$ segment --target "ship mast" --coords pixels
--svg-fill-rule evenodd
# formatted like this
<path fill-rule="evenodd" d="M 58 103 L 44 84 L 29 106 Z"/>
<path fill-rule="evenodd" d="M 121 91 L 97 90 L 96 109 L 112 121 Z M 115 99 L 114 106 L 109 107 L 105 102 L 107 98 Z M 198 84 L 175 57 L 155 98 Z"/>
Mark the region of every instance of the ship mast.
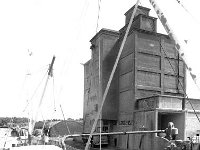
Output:
<path fill-rule="evenodd" d="M 30 119 L 29 128 L 29 135 L 31 135 L 35 125 L 38 115 L 41 105 L 43 101 L 43 98 L 45 94 L 47 85 L 49 80 L 49 78 L 53 76 L 53 67 L 55 60 L 55 56 L 53 56 L 51 63 L 49 66 L 48 70 L 48 74 L 45 84 L 43 91 L 41 96 L 40 101 L 37 108 L 36 114 L 34 119 L 32 118 Z"/>

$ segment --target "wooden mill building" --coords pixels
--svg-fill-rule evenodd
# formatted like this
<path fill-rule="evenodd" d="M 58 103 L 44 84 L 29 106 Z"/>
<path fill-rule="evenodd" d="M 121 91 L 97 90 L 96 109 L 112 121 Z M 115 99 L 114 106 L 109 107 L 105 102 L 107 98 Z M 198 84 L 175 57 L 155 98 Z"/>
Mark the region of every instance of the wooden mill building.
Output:
<path fill-rule="evenodd" d="M 157 33 L 157 18 L 149 16 L 150 9 L 145 7 L 139 6 L 134 19 L 121 56 L 104 105 L 101 114 L 101 125 L 103 132 L 128 131 L 149 130 L 155 130 L 166 129 L 168 121 L 172 121 L 179 130 L 178 138 L 184 140 L 195 135 L 199 132 L 200 125 L 188 101 L 185 96 L 186 82 L 186 71 L 184 63 L 175 49 L 174 44 L 167 35 Z M 83 120 L 84 118 L 83 129 L 83 133 L 90 133 L 93 124 L 98 111 L 102 102 L 102 96 L 106 87 L 108 80 L 114 64 L 134 7 L 134 6 L 125 13 L 125 25 L 119 31 L 115 31 L 107 29 L 102 29 L 90 40 L 92 57 L 89 61 L 84 64 L 84 107 Z M 157 139 L 157 134 L 151 134 L 147 135 L 118 135 L 110 136 L 109 145 L 127 149 L 138 149 L 142 147 L 144 149 L 155 149 L 156 145 L 153 141 Z M 195 99 L 189 99 L 199 115 L 200 101 Z M 98 131 L 100 124 L 98 124 L 96 131 Z"/>

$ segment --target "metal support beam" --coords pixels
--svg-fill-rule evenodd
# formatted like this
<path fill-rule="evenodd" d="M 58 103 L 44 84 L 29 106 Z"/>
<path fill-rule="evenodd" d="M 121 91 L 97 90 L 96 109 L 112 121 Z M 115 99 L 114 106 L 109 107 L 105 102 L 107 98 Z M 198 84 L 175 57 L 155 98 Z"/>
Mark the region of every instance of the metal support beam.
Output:
<path fill-rule="evenodd" d="M 100 134 L 103 135 L 119 135 L 134 134 L 148 134 L 159 133 L 163 133 L 166 131 L 164 130 L 153 130 L 151 131 L 134 131 L 120 132 L 116 132 L 104 133 L 100 133 L 86 134 L 79 134 L 67 135 L 66 138 L 74 137 L 87 136 L 91 136 L 89 135 L 94 136 L 99 136 Z"/>

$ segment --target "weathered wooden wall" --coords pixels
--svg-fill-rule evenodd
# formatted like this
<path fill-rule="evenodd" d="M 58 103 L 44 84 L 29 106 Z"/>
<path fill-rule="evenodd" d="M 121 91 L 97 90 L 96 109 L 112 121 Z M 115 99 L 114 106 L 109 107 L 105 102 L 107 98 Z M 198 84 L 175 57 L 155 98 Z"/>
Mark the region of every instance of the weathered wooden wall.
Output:
<path fill-rule="evenodd" d="M 167 36 L 160 34 L 154 34 L 140 30 L 132 31 L 128 37 L 121 56 L 119 63 L 119 100 L 118 123 L 118 130 L 125 130 L 140 130 L 139 125 L 141 121 L 145 121 L 150 123 L 152 127 L 155 127 L 157 123 L 155 120 L 155 115 L 149 112 L 148 119 L 139 115 L 139 118 L 135 118 L 133 114 L 137 109 L 137 100 L 143 98 L 158 95 L 184 96 L 185 84 L 185 68 L 183 62 L 179 57 L 177 53 L 171 40 L 169 40 Z M 174 97 L 169 98 L 167 97 L 163 97 L 158 104 L 163 109 L 169 109 L 182 110 L 182 100 Z M 133 143 L 138 143 L 141 135 L 133 136 L 132 139 L 136 141 Z M 120 144 L 123 149 L 126 144 L 121 141 L 120 140 L 124 138 L 119 138 L 119 146 Z M 149 143 L 144 144 L 144 150 L 146 145 L 152 145 Z M 151 139 L 150 135 L 143 137 Z M 152 130 L 153 128 L 149 128 L 147 124 L 148 130 Z M 139 145 L 131 145 L 135 148 Z M 164 106 L 165 101 L 168 105 Z M 151 109 L 156 109 L 157 105 L 155 108 L 148 108 Z M 184 137 L 182 132 L 181 137 Z M 129 145 L 132 143 L 130 141 Z M 182 88 L 180 85 L 181 82 Z M 173 107 L 171 107 L 173 103 Z"/>
<path fill-rule="evenodd" d="M 89 133 L 91 129 L 99 109 L 102 102 L 101 98 L 105 89 L 105 86 L 109 77 L 110 70 L 113 66 L 113 62 L 109 62 L 109 64 L 104 67 L 103 63 L 105 63 L 107 59 L 106 59 L 109 54 L 111 49 L 115 43 L 118 37 L 118 32 L 110 30 L 104 29 L 103 29 L 93 37 L 90 42 L 91 42 L 92 46 L 91 48 L 92 52 L 92 59 L 85 64 L 84 67 L 84 110 L 83 114 L 84 122 L 83 126 L 84 130 L 83 132 Z M 116 107 L 113 108 L 112 106 L 116 106 L 118 101 L 117 102 L 117 97 L 115 93 L 118 93 L 118 87 L 117 82 L 112 82 L 111 88 L 109 93 L 107 97 L 108 100 L 106 102 L 102 112 L 102 119 L 116 120 L 117 116 L 117 111 Z M 101 85 L 98 85 L 100 81 Z M 105 113 L 106 111 L 106 115 L 104 115 Z"/>
<path fill-rule="evenodd" d="M 172 111 L 176 111 L 182 109 L 182 101 L 178 98 L 171 98 L 170 96 L 177 96 L 184 97 L 185 85 L 185 66 L 183 62 L 179 57 L 178 53 L 175 49 L 174 44 L 167 35 L 156 33 L 156 19 L 152 17 L 148 16 L 150 8 L 139 7 L 140 11 L 137 12 L 138 15 L 133 22 L 132 26 L 123 49 L 118 65 L 102 110 L 102 125 L 107 122 L 110 132 L 115 131 L 146 130 L 153 130 L 158 128 L 158 112 L 154 111 L 157 109 L 164 109 L 162 110 L 172 109 Z M 126 24 L 119 32 L 103 29 L 93 37 L 91 41 L 92 47 L 92 58 L 89 62 L 85 64 L 85 78 L 84 111 L 84 128 L 89 132 L 93 123 L 102 101 L 99 99 L 99 95 L 103 95 L 105 89 L 118 53 L 129 20 L 133 10 L 133 6 L 126 14 Z M 132 136 L 122 135 L 120 136 L 113 136 L 111 143 L 119 147 L 124 148 L 138 149 L 139 146 L 142 149 L 148 149 L 148 146 L 155 148 L 150 139 L 155 135 L 146 135 L 143 137 L 140 135 Z M 143 108 L 148 106 L 144 106 L 150 101 L 155 102 L 155 106 L 150 107 L 149 110 Z M 156 95 L 170 95 L 167 97 L 159 97 L 157 101 L 154 99 Z M 176 119 L 178 115 L 173 116 L 167 115 L 167 120 L 171 120 L 168 118 Z M 143 99 L 142 104 L 137 105 L 139 99 Z M 140 145 L 141 137 L 145 142 Z M 99 85 L 99 77 L 101 81 L 101 85 Z M 148 98 L 145 104 L 144 98 Z M 117 143 L 113 142 L 117 138 Z M 99 71 L 101 72 L 100 77 L 99 76 Z M 179 124 L 181 129 L 182 131 L 182 126 Z M 185 137 L 182 133 L 181 137 Z M 99 61 L 99 54 L 101 59 Z M 145 16 L 141 14 L 147 14 Z"/>
<path fill-rule="evenodd" d="M 156 128 L 156 123 L 155 125 L 156 119 L 156 112 L 154 111 L 139 111 L 141 112 L 137 112 L 133 113 L 133 130 L 138 131 L 145 130 L 149 131 L 151 130 L 155 130 Z M 134 135 L 130 135 L 129 140 L 129 147 L 133 149 L 148 149 L 150 150 L 154 148 L 153 142 L 155 135 L 156 134 L 136 134 Z M 133 141 L 135 142 L 130 142 Z"/>

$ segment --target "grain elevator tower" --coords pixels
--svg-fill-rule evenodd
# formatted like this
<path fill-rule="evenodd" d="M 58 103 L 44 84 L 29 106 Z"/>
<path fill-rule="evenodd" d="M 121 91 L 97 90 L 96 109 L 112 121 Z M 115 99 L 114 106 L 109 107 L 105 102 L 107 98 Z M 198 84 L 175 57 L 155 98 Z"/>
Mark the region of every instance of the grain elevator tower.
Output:
<path fill-rule="evenodd" d="M 190 111 L 191 107 L 185 102 L 186 76 L 186 70 L 183 62 L 175 48 L 173 41 L 166 35 L 157 33 L 157 18 L 149 16 L 150 9 L 145 7 L 139 6 L 134 19 L 122 53 L 104 105 L 101 114 L 101 119 L 98 124 L 97 128 L 98 130 L 100 122 L 104 132 L 127 131 L 150 130 L 162 130 L 166 128 L 169 121 L 172 121 L 179 130 L 178 138 L 183 139 L 195 132 L 196 132 L 197 125 L 195 129 L 189 128 L 190 120 L 195 114 Z M 100 30 L 91 40 L 91 47 L 92 57 L 84 66 L 84 77 L 85 81 L 84 88 L 84 128 L 82 132 L 89 133 L 92 127 L 95 118 L 102 101 L 101 100 L 120 47 L 123 38 L 134 7 L 134 6 L 125 13 L 125 25 L 118 31 L 116 31 L 105 29 Z M 109 137 L 110 145 L 122 148 L 131 149 L 138 149 L 139 147 L 154 149 L 155 147 L 152 141 L 156 138 L 157 134 L 153 134 L 149 135 L 144 135 L 142 138 L 146 141 L 141 144 L 141 135 L 115 135 Z M 191 101 L 196 104 L 196 99 Z"/>

